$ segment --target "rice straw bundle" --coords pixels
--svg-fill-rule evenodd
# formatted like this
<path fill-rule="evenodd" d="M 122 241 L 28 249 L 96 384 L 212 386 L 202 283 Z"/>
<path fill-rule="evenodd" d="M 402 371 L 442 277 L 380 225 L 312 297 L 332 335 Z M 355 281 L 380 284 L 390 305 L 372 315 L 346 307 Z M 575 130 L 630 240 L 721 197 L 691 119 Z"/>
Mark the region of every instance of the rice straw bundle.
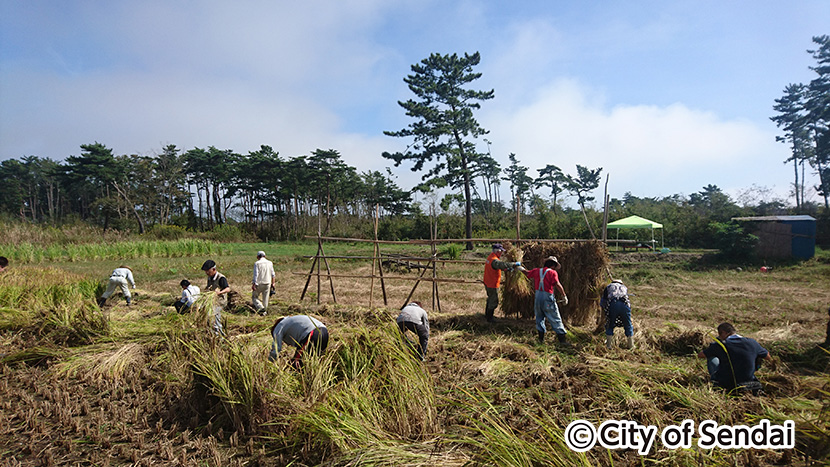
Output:
<path fill-rule="evenodd" d="M 532 281 L 525 276 L 521 271 L 516 270 L 503 273 L 504 278 L 502 288 L 501 307 L 505 316 L 511 316 L 519 318 L 532 318 L 534 315 L 534 297 L 535 293 Z M 505 242 L 506 251 L 504 255 L 504 260 L 510 262 L 523 261 L 524 252 L 520 249 L 513 246 Z"/>
<path fill-rule="evenodd" d="M 562 317 L 568 324 L 577 325 L 585 324 L 594 320 L 599 309 L 598 302 L 605 283 L 604 276 L 608 266 L 607 246 L 598 240 L 590 242 L 558 243 L 549 242 L 545 243 L 530 242 L 521 246 L 523 265 L 529 269 L 540 267 L 547 256 L 556 256 L 562 267 L 558 270 L 559 278 L 569 298 L 569 305 L 559 307 Z M 521 317 L 533 317 L 532 282 L 530 286 L 530 296 L 526 299 L 525 292 L 514 288 L 505 281 L 503 292 L 503 309 L 506 315 L 516 314 Z M 522 302 L 519 306 L 529 308 L 518 313 L 513 306 Z M 518 254 L 507 251 L 508 257 L 517 257 Z"/>

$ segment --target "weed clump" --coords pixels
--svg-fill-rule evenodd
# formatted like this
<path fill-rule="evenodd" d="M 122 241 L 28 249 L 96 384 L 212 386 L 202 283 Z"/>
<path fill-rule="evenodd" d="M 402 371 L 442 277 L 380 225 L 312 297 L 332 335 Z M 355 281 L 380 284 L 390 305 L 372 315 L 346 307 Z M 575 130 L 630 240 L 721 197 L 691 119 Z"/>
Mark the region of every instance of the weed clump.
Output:
<path fill-rule="evenodd" d="M 110 331 L 109 320 L 95 304 L 95 299 L 100 287 L 99 282 L 86 279 L 52 268 L 17 268 L 5 274 L 0 285 L 0 330 L 13 330 L 40 339 L 45 339 L 54 344 L 72 346 L 90 344 L 97 338 L 108 335 Z"/>

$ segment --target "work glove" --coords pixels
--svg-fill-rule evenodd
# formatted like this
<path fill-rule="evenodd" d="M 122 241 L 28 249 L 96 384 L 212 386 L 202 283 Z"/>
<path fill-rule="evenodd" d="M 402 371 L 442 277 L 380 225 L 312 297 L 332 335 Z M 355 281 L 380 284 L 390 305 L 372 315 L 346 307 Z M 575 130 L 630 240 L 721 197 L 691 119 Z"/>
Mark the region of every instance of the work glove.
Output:
<path fill-rule="evenodd" d="M 521 266 L 521 262 L 514 262 L 512 265 L 515 267 L 517 267 Z"/>
<path fill-rule="evenodd" d="M 559 301 L 560 304 L 564 306 L 568 305 L 568 298 L 567 296 L 563 296 Z"/>

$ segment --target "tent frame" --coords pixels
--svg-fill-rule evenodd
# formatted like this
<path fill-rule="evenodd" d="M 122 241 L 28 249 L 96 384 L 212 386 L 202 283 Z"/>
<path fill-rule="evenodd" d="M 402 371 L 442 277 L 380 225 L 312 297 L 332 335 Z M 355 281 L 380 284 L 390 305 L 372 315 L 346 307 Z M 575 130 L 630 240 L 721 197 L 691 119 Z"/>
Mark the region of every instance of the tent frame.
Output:
<path fill-rule="evenodd" d="M 660 229 L 661 237 L 661 249 L 664 249 L 664 243 L 663 228 L 662 224 L 637 216 L 630 216 L 608 224 L 607 227 L 616 229 L 616 240 L 619 240 L 619 235 L 620 228 L 632 229 L 637 228 L 649 228 L 651 232 L 651 242 L 652 250 L 655 246 L 654 231 L 655 227 Z M 614 222 L 624 221 L 630 219 L 641 219 L 645 223 L 649 223 L 649 226 L 612 226 Z M 619 241 L 615 243 L 618 249 L 619 247 Z"/>

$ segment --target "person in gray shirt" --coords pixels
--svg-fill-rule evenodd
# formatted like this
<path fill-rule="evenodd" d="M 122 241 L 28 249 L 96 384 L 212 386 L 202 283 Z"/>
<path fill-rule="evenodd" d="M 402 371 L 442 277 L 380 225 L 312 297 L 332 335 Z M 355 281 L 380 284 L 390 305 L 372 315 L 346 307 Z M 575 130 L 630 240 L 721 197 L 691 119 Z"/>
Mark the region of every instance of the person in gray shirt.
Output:
<path fill-rule="evenodd" d="M 278 354 L 281 350 L 284 343 L 294 346 L 296 350 L 291 363 L 294 368 L 298 369 L 302 368 L 302 359 L 304 351 L 313 352 L 317 351 L 322 352 L 327 348 L 329 336 L 326 326 L 318 320 L 308 315 L 294 315 L 277 319 L 272 329 L 273 340 L 269 357 L 270 362 L 276 361 Z"/>
<path fill-rule="evenodd" d="M 396 321 L 404 339 L 407 343 L 415 352 L 417 357 L 424 361 L 427 349 L 430 330 L 428 317 L 426 312 L 421 306 L 420 302 L 415 301 L 410 303 L 403 307 Z M 419 343 L 417 347 L 410 341 L 406 335 L 406 330 L 409 330 L 418 335 L 419 339 Z"/>

